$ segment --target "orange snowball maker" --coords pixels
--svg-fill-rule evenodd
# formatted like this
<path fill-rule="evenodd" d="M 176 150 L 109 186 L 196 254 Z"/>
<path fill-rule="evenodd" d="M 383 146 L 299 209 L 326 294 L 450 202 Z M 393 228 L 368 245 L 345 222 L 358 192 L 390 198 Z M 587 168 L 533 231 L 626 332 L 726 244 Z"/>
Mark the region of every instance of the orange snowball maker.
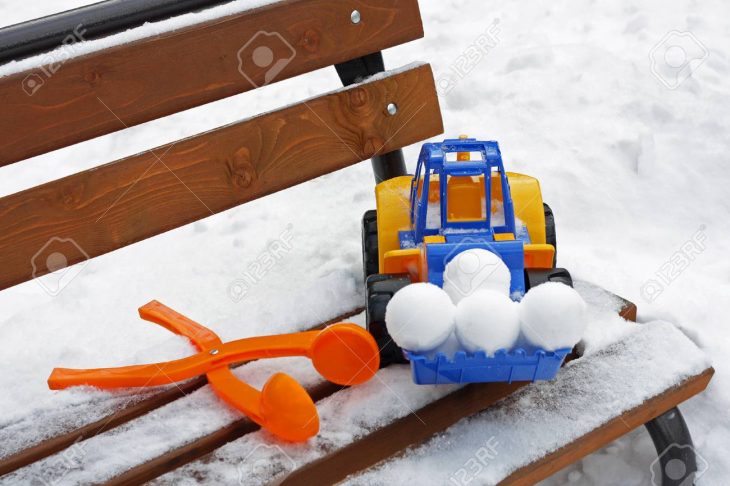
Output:
<path fill-rule="evenodd" d="M 315 405 L 306 390 L 290 376 L 283 373 L 276 373 L 269 379 L 260 392 L 237 378 L 229 368 L 230 364 L 254 359 L 293 356 L 305 356 L 311 359 L 316 370 L 327 380 L 345 386 L 360 384 L 370 379 L 379 368 L 379 348 L 369 332 L 354 324 L 340 323 L 329 326 L 323 330 L 243 339 L 225 343 L 212 331 L 156 301 L 152 301 L 139 309 L 141 318 L 158 324 L 175 333 L 186 337 L 201 351 L 197 354 L 169 362 L 113 368 L 77 369 L 54 368 L 47 382 L 51 389 L 62 389 L 73 386 L 88 385 L 104 388 L 142 387 L 164 385 L 205 374 L 214 391 L 225 401 L 245 414 L 262 427 L 283 439 L 294 442 L 305 441 L 319 431 L 319 418 Z"/>

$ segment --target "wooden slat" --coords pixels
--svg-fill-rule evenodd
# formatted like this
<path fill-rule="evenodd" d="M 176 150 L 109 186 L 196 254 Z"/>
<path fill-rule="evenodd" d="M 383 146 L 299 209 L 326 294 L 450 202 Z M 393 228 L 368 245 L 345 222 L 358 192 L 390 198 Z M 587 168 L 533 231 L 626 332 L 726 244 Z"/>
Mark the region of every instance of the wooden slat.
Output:
<path fill-rule="evenodd" d="M 204 374 L 196 378 L 167 389 L 150 397 L 125 407 L 96 421 L 43 441 L 0 460 L 0 476 L 4 475 L 63 450 L 80 441 L 86 440 L 108 431 L 187 395 L 207 384 L 207 379 Z M 365 308 L 357 308 L 353 310 L 310 328 L 310 330 L 321 329 L 328 325 L 336 323 L 364 312 Z"/>
<path fill-rule="evenodd" d="M 637 306 L 633 303 L 621 297 L 617 297 L 623 301 L 623 305 L 619 312 L 620 316 L 627 321 L 636 322 L 637 316 Z"/>
<path fill-rule="evenodd" d="M 478 413 L 525 386 L 529 382 L 516 382 L 511 384 L 499 383 L 472 384 L 464 387 L 348 445 L 320 459 L 309 463 L 294 471 L 277 483 L 283 485 L 322 484 L 335 484 L 350 475 L 368 468 L 428 439 L 451 426 L 463 418 Z"/>
<path fill-rule="evenodd" d="M 379 153 L 385 153 L 441 133 L 443 128 L 431 67 L 422 65 L 245 121 L 237 123 L 11 195 L 0 199 L 0 290 L 46 273 L 49 256 L 60 253 L 70 265 L 94 257 L 361 161 Z M 389 117 L 386 107 L 390 103 L 398 104 L 397 114 Z M 326 195 L 312 195 L 326 204 Z"/>
<path fill-rule="evenodd" d="M 135 419 L 155 409 L 163 406 L 190 393 L 207 384 L 207 380 L 204 375 L 187 382 L 169 388 L 164 391 L 121 409 L 96 421 L 44 441 L 9 456 L 0 460 L 0 476 L 4 475 L 61 451 L 80 441 L 86 440 Z"/>
<path fill-rule="evenodd" d="M 527 383 L 469 385 L 351 444 L 294 471 L 276 484 L 283 485 L 318 484 L 335 484 L 349 476 L 400 454 L 409 447 L 419 445 L 463 418 L 483 410 L 520 389 Z M 542 459 L 513 473 L 500 484 L 532 485 L 600 448 L 637 427 L 658 416 L 705 389 L 714 371 L 709 369 L 701 374 L 687 379 L 677 386 L 653 398 Z"/>
<path fill-rule="evenodd" d="M 494 383 L 469 385 L 421 409 L 414 414 L 404 417 L 356 442 L 294 472 L 282 480 L 286 484 L 329 484 L 378 463 L 410 446 L 418 444 L 430 438 L 433 434 L 444 430 L 463 418 L 479 412 L 529 383 Z M 114 485 L 138 484 L 160 476 L 196 459 L 200 459 L 217 448 L 256 429 L 246 418 L 237 423 L 208 435 L 137 466 L 110 480 L 107 484 Z M 624 303 L 618 313 L 623 316 L 631 314 L 631 310 L 636 308 L 634 304 L 614 295 Z M 338 390 L 328 388 L 316 388 L 318 400 Z"/>
<path fill-rule="evenodd" d="M 39 69 L 0 78 L 0 103 L 2 110 L 0 121 L 0 166 L 125 128 L 106 110 L 105 104 L 130 126 L 249 90 L 266 83 L 267 66 L 261 69 L 249 62 L 244 69 L 251 82 L 239 72 L 238 51 L 258 34 L 249 49 L 262 42 L 273 49 L 276 59 L 292 59 L 270 82 L 278 81 L 423 37 L 423 32 L 417 0 L 284 0 L 271 5 L 68 60 L 50 77 Z M 31 97 L 23 89 L 25 78 L 35 73 L 45 82 Z M 361 12 L 362 22 L 354 25 L 349 19 L 354 8 Z M 278 33 L 285 42 L 274 36 L 264 43 L 260 32 Z"/>
<path fill-rule="evenodd" d="M 714 373 L 714 368 L 709 368 L 702 373 L 687 379 L 678 385 L 650 399 L 641 405 L 630 410 L 579 438 L 564 447 L 559 449 L 537 461 L 514 472 L 498 484 L 504 485 L 529 486 L 552 475 L 565 467 L 598 450 L 634 429 L 659 416 L 705 389 Z"/>
<path fill-rule="evenodd" d="M 212 433 L 178 448 L 172 450 L 152 460 L 137 466 L 105 482 L 105 486 L 129 486 L 142 484 L 158 477 L 210 453 L 222 446 L 245 435 L 260 429 L 259 425 L 247 418 L 242 418 Z M 305 388 L 314 402 L 321 400 L 342 390 L 343 386 L 324 381 L 314 386 Z"/>

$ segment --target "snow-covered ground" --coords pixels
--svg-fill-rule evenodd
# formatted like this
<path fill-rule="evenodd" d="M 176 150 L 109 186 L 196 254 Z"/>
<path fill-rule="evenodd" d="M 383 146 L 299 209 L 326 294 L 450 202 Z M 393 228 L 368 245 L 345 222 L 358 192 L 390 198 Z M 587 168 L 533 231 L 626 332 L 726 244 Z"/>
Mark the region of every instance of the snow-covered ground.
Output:
<path fill-rule="evenodd" d="M 559 245 L 558 262 L 577 277 L 595 282 L 638 303 L 640 321 L 662 319 L 676 323 L 710 355 L 717 372 L 707 391 L 681 406 L 698 450 L 708 466 L 699 484 L 722 485 L 730 475 L 730 423 L 727 419 L 730 406 L 730 333 L 725 320 L 730 311 L 730 262 L 725 251 L 730 231 L 728 112 L 730 105 L 730 50 L 729 5 L 721 1 L 628 2 L 518 2 L 421 0 L 426 39 L 385 51 L 386 64 L 392 68 L 420 59 L 431 63 L 439 83 L 446 132 L 499 140 L 508 169 L 539 177 L 544 196 L 556 213 Z M 304 328 L 362 304 L 359 220 L 364 210 L 374 207 L 369 161 L 90 261 L 62 292 L 52 298 L 34 281 L 0 292 L 0 417 L 0 427 L 43 420 L 62 409 L 72 410 L 90 399 L 82 389 L 53 394 L 44 382 L 53 366 L 88 367 L 156 361 L 181 356 L 193 350 L 184 340 L 137 318 L 136 307 L 155 298 L 213 328 L 224 340 Z M 338 87 L 338 78 L 329 68 L 0 169 L 1 196 Z M 545 484 L 641 484 L 646 481 L 652 445 L 641 429 L 549 479 Z M 90 3 L 83 0 L 28 2 L 0 0 L 0 26 Z M 430 471 L 417 466 L 441 458 L 445 450 L 431 443 L 388 465 L 385 474 L 407 473 L 412 480 L 423 479 Z M 289 248 L 244 296 L 236 284 L 275 239 Z M 474 454 L 473 446 L 456 447 L 451 443 L 447 456 L 460 466 Z M 159 436 L 166 425 L 149 423 L 150 440 Z M 419 147 L 405 149 L 411 169 Z M 22 434 L 3 434 L 5 447 Z M 694 62 L 680 69 L 683 52 Z"/>

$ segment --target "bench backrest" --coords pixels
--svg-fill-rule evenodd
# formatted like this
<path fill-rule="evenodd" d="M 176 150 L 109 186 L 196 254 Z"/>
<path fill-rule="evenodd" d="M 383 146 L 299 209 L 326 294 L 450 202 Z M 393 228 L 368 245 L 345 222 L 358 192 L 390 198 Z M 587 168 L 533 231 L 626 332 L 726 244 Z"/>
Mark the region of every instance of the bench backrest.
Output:
<path fill-rule="evenodd" d="M 64 244 L 63 265 L 78 263 L 366 159 L 385 154 L 441 133 L 442 122 L 430 65 L 416 65 L 354 85 L 275 111 L 213 130 L 10 195 L 0 199 L 0 290 L 55 270 L 51 253 L 58 244 Z M 344 82 L 343 68 L 385 48 L 422 37 L 423 32 L 417 0 L 287 0 L 199 23 L 174 31 L 48 63 L 0 78 L 0 165 L 5 165 L 330 65 L 336 65 Z M 260 46 L 270 55 L 254 60 Z M 85 42 L 78 50 L 89 49 Z"/>

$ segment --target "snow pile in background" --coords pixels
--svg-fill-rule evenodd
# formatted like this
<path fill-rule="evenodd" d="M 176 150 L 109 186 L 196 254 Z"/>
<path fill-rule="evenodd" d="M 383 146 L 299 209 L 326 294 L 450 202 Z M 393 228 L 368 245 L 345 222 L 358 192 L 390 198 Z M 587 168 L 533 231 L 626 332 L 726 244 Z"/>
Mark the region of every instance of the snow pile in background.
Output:
<path fill-rule="evenodd" d="M 718 0 L 665 2 L 649 0 L 639 5 L 628 0 L 607 3 L 460 1 L 420 0 L 426 38 L 385 52 L 386 65 L 393 68 L 419 59 L 431 62 L 439 84 L 446 136 L 468 135 L 499 140 L 506 168 L 538 177 L 545 199 L 555 212 L 558 238 L 558 265 L 638 303 L 640 321 L 660 319 L 676 323 L 713 358 L 717 372 L 706 392 L 682 405 L 697 450 L 710 466 L 699 484 L 723 484 L 730 475 L 730 425 L 721 419 L 730 407 L 730 332 L 727 324 L 730 265 L 725 248 L 730 231 L 729 166 L 730 53 L 729 4 Z M 4 431 L 37 418 L 69 417 L 85 403 L 106 398 L 95 394 L 62 395 L 48 391 L 45 381 L 53 366 L 86 367 L 164 360 L 189 354 L 192 348 L 182 339 L 137 318 L 137 307 L 155 298 L 215 330 L 224 340 L 301 329 L 363 304 L 359 218 L 375 205 L 369 161 L 92 260 L 56 298 L 49 297 L 34 281 L 0 292 L 0 390 L 0 428 Z M 340 86 L 334 69 L 325 69 L 67 148 L 0 169 L 0 195 L 5 195 L 300 100 Z M 645 431 L 638 430 L 544 482 L 548 485 L 577 481 L 580 485 L 626 484 L 621 474 L 645 474 L 656 455 Z M 650 52 L 672 31 L 690 31 L 710 55 L 677 89 L 670 90 L 652 74 Z M 92 1 L 24 2 L 0 0 L 3 23 L 13 23 Z M 235 286 L 266 251 L 268 243 L 285 238 L 291 247 L 251 288 Z M 587 356 L 620 339 L 626 326 L 609 321 L 588 328 L 584 340 Z M 420 465 L 445 461 L 435 447 L 419 449 Z M 497 41 L 485 56 L 469 56 L 487 35 L 496 33 Z M 457 457 L 474 452 L 467 444 L 443 442 Z M 405 149 L 408 166 L 413 171 L 420 146 Z M 163 447 L 176 445 L 153 435 L 160 430 L 149 429 L 148 440 Z M 134 447 L 117 451 L 119 455 L 134 456 Z"/>

